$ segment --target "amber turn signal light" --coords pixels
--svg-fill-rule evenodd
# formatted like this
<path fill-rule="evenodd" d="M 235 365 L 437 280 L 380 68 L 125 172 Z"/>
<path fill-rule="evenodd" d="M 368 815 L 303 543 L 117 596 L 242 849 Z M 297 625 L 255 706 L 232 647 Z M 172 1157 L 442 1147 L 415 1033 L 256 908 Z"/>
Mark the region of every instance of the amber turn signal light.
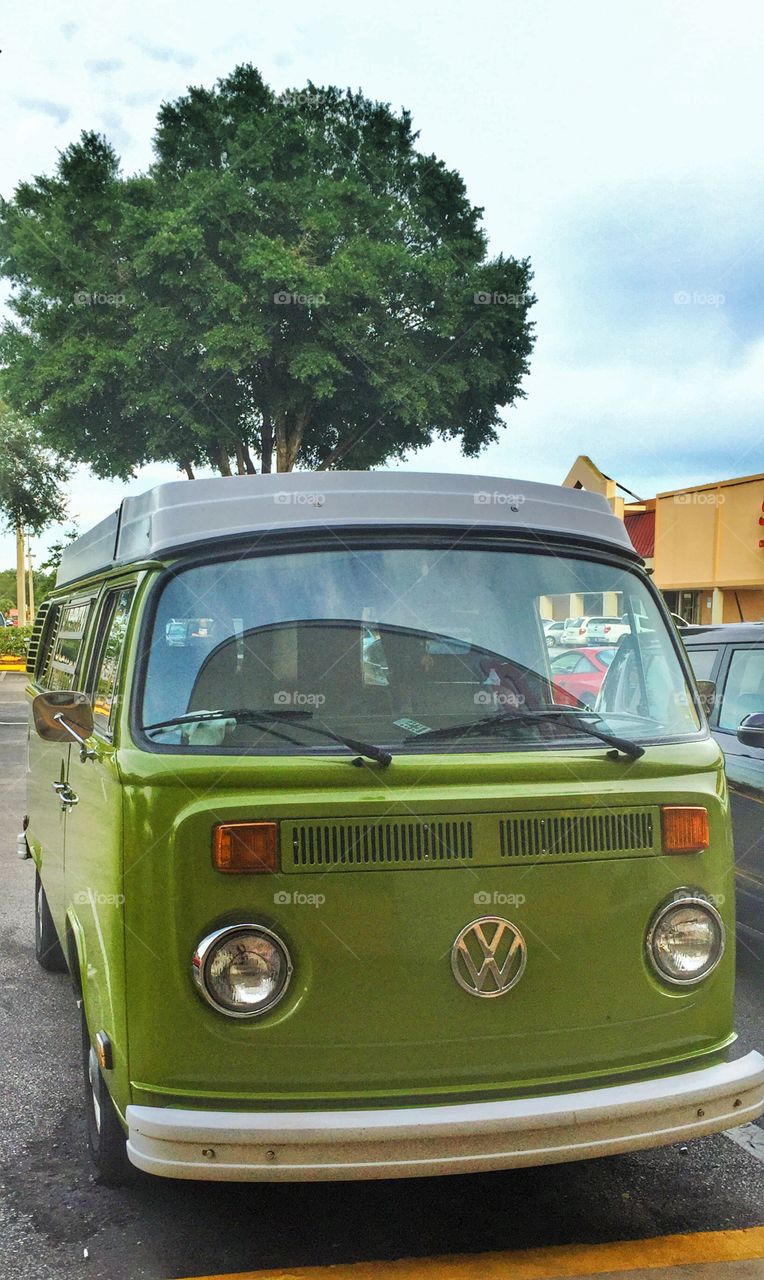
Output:
<path fill-rule="evenodd" d="M 94 1047 L 98 1063 L 102 1070 L 109 1070 L 113 1068 L 113 1056 L 111 1043 L 106 1032 L 100 1031 L 96 1033 Z"/>
<path fill-rule="evenodd" d="M 233 874 L 256 873 L 272 873 L 278 871 L 278 828 L 275 822 L 255 822 L 251 823 L 230 823 L 216 825 L 213 834 L 213 865 L 219 871 Z"/>
<path fill-rule="evenodd" d="M 661 811 L 662 819 L 662 840 L 664 853 L 679 854 L 699 852 L 709 847 L 709 826 L 707 809 L 701 807 L 679 806 L 663 806 Z"/>

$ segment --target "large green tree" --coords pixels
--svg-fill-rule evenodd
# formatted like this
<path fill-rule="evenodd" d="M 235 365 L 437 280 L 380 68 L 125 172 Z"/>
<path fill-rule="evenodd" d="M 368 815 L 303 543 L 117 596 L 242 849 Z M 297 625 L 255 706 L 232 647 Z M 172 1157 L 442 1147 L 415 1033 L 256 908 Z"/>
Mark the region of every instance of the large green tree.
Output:
<path fill-rule="evenodd" d="M 489 259 L 480 210 L 469 203 L 461 177 L 435 157 L 418 152 L 409 115 L 349 91 L 313 87 L 276 95 L 251 66 L 241 66 L 212 90 L 197 87 L 159 111 L 154 163 L 144 175 L 124 176 L 109 142 L 89 132 L 62 154 L 54 175 L 22 184 L 0 210 L 0 269 L 14 282 L 13 318 L 2 335 L 5 393 L 20 411 L 36 416 L 50 442 L 68 456 L 87 461 L 99 475 L 125 476 L 148 460 L 171 460 L 187 470 L 210 463 L 224 473 L 312 466 L 371 467 L 426 445 L 435 437 L 459 439 L 465 455 L 479 454 L 504 422 L 498 410 L 518 399 L 532 346 L 530 264 L 500 255 Z"/>

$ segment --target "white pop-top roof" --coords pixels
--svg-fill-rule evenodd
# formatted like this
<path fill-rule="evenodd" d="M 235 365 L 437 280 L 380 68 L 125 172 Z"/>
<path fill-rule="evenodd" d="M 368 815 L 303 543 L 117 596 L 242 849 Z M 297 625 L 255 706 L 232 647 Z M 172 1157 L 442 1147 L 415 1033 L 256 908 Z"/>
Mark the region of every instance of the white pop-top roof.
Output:
<path fill-rule="evenodd" d="M 474 528 L 562 535 L 607 543 L 634 552 L 627 532 L 602 496 L 583 490 L 504 478 L 397 471 L 373 472 L 301 472 L 177 481 L 163 484 L 135 497 L 125 498 L 119 509 L 64 549 L 57 582 L 67 583 L 118 565 L 180 552 L 221 539 L 288 530 L 393 526 Z"/>

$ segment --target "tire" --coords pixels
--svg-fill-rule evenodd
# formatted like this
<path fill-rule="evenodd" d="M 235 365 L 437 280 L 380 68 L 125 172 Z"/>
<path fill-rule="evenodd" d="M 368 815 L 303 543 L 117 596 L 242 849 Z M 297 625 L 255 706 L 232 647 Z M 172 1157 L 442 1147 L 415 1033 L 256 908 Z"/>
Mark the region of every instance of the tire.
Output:
<path fill-rule="evenodd" d="M 67 966 L 65 958 L 50 911 L 46 895 L 40 879 L 39 870 L 35 873 L 35 954 L 38 964 L 47 972 L 67 972 Z"/>
<path fill-rule="evenodd" d="M 82 1015 L 82 1052 L 84 1095 L 88 1144 L 97 1179 L 100 1184 L 108 1186 L 121 1186 L 133 1181 L 136 1173 L 128 1158 L 126 1148 L 126 1137 L 105 1081 L 92 1045 L 83 1006 Z"/>

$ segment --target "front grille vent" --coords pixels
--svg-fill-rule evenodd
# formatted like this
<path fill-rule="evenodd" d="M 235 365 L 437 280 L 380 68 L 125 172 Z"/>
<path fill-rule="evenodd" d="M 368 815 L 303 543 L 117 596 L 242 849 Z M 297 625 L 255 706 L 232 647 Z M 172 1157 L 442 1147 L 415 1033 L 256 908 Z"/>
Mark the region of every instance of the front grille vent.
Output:
<path fill-rule="evenodd" d="M 533 858 L 564 855 L 581 856 L 609 853 L 626 853 L 652 849 L 654 844 L 653 817 L 650 811 L 605 811 L 553 816 L 519 815 L 500 822 L 500 849 L 503 858 Z"/>
<path fill-rule="evenodd" d="M 430 865 L 469 863 L 473 856 L 472 824 L 467 821 L 450 821 L 440 819 L 431 821 L 379 821 L 293 825 L 291 834 L 294 866 L 299 867 Z"/>

